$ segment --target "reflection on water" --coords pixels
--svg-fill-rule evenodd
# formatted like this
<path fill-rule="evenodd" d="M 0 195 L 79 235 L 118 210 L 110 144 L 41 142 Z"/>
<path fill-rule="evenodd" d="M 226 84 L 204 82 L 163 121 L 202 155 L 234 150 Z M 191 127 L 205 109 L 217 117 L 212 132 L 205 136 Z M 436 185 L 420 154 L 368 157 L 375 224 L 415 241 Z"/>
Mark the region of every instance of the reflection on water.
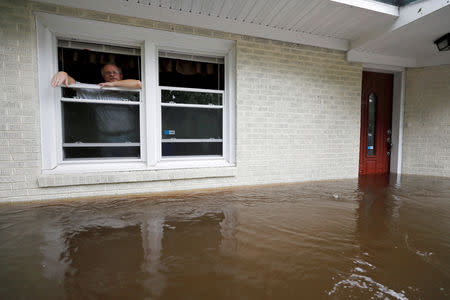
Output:
<path fill-rule="evenodd" d="M 0 299 L 266 299 L 445 299 L 450 297 L 450 184 L 448 179 L 404 176 L 400 179 L 379 176 L 347 180 L 229 189 L 225 191 L 202 191 L 143 198 L 88 201 L 70 201 L 48 204 L 0 205 Z"/>

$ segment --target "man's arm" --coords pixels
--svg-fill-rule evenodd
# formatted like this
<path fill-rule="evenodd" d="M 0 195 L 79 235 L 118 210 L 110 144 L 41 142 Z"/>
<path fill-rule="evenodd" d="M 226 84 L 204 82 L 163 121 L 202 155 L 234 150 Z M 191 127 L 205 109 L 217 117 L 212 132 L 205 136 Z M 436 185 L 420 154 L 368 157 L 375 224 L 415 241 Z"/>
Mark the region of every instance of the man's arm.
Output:
<path fill-rule="evenodd" d="M 117 87 L 135 89 L 141 89 L 142 87 L 141 81 L 133 79 L 124 79 L 126 80 L 122 80 L 110 82 L 104 82 L 99 84 L 100 87 Z"/>
<path fill-rule="evenodd" d="M 60 71 L 53 76 L 50 83 L 52 87 L 58 87 L 62 85 L 68 86 L 76 83 L 76 80 L 70 76 L 65 72 L 64 71 Z"/>

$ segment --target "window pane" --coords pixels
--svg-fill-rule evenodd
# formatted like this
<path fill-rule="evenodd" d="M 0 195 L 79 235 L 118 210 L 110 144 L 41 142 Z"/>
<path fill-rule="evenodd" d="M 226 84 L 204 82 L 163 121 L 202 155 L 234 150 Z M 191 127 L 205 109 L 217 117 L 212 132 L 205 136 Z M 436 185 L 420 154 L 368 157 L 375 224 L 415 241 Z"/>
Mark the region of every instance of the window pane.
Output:
<path fill-rule="evenodd" d="M 59 71 L 65 71 L 79 82 L 97 84 L 105 81 L 102 77 L 101 70 L 102 66 L 107 63 L 113 63 L 120 67 L 124 79 L 141 79 L 140 60 L 140 55 L 133 55 L 98 51 L 99 47 L 107 51 L 111 46 L 106 45 L 92 44 L 92 47 L 87 46 L 82 49 L 77 49 L 62 47 L 58 47 L 58 61 Z M 129 53 L 134 50 L 129 48 L 128 51 L 123 51 L 123 53 Z"/>
<path fill-rule="evenodd" d="M 161 101 L 164 103 L 171 103 L 171 102 L 183 104 L 196 104 L 211 105 L 209 104 L 216 105 L 222 105 L 222 94 L 214 93 L 190 92 L 186 91 L 166 90 L 161 90 Z"/>
<path fill-rule="evenodd" d="M 377 99 L 374 93 L 369 94 L 369 106 L 368 104 L 369 109 L 368 114 L 369 118 L 368 123 L 368 155 L 375 155 L 375 144 L 376 122 L 376 113 Z"/>
<path fill-rule="evenodd" d="M 120 158 L 140 158 L 140 147 L 64 147 L 64 159 L 79 158 L 111 158 L 115 157 Z"/>
<path fill-rule="evenodd" d="M 159 86 L 170 86 L 183 87 L 207 89 L 222 90 L 224 89 L 224 65 L 219 63 L 202 62 L 160 57 L 159 60 Z"/>
<path fill-rule="evenodd" d="M 222 109 L 187 108 L 185 107 L 162 107 L 162 138 L 165 139 L 171 138 L 186 139 L 213 138 L 218 139 L 222 139 Z"/>
<path fill-rule="evenodd" d="M 139 142 L 139 107 L 136 105 L 123 105 L 101 104 L 82 103 L 62 102 L 63 124 L 63 139 L 64 143 L 104 143 Z"/>
<path fill-rule="evenodd" d="M 209 143 L 203 142 L 198 143 L 162 143 L 162 156 L 177 156 L 198 155 L 222 155 L 222 142 L 213 142 Z"/>
<path fill-rule="evenodd" d="M 66 98 L 82 99 L 101 100 L 113 100 L 126 101 L 139 102 L 139 92 L 126 91 L 112 90 L 92 88 L 70 88 L 62 87 L 62 96 Z"/>

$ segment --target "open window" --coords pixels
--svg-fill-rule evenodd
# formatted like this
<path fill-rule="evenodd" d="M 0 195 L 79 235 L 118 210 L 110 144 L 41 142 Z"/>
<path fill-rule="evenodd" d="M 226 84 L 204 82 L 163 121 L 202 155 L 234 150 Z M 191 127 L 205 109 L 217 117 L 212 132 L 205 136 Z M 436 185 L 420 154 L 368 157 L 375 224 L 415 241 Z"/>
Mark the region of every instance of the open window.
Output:
<path fill-rule="evenodd" d="M 40 103 L 42 148 L 42 168 L 44 174 L 126 170 L 167 169 L 234 166 L 235 160 L 235 64 L 234 41 L 210 38 L 55 15 L 37 13 L 39 99 Z M 101 69 L 107 63 L 113 63 L 121 68 L 123 79 L 136 79 L 141 81 L 143 89 L 99 88 L 98 83 L 103 82 Z M 66 72 L 78 82 L 68 87 L 52 88 L 49 81 L 58 70 Z"/>
<path fill-rule="evenodd" d="M 77 83 L 68 87 L 62 86 L 61 89 L 62 147 L 63 160 L 88 159 L 137 158 L 141 158 L 140 141 L 140 120 L 139 116 L 141 100 L 140 90 L 136 90 L 120 88 L 101 88 L 96 84 L 106 81 L 103 77 L 103 67 L 107 64 L 117 66 L 113 72 L 120 72 L 123 79 L 141 79 L 140 54 L 140 49 L 136 48 L 122 47 L 66 40 L 58 40 L 58 71 L 64 71 L 77 80 Z"/>

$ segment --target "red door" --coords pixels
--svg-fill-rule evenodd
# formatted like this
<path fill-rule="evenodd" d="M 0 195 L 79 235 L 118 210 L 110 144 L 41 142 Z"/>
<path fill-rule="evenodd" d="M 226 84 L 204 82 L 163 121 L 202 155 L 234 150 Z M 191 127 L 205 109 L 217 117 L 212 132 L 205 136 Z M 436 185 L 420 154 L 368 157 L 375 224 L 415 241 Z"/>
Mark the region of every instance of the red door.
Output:
<path fill-rule="evenodd" d="M 381 73 L 369 72 L 364 71 L 363 74 L 361 104 L 361 116 L 360 149 L 359 175 L 376 174 L 384 174 L 389 173 L 390 150 L 391 140 L 392 101 L 393 89 L 393 75 Z"/>

